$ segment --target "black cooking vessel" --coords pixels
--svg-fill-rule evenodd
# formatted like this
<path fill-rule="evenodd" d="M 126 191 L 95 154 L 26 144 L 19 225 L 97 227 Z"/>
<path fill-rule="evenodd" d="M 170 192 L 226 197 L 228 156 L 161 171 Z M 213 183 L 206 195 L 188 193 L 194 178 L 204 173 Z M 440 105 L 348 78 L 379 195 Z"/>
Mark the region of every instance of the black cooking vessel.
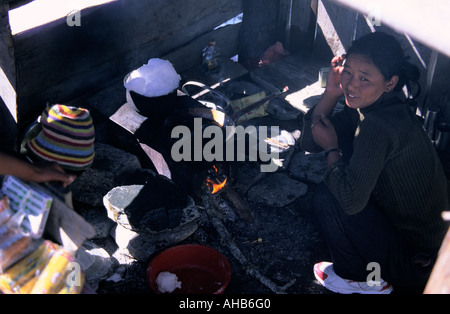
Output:
<path fill-rule="evenodd" d="M 174 91 L 166 95 L 161 96 L 157 97 L 147 97 L 139 94 L 133 91 L 129 91 L 131 98 L 139 113 L 144 116 L 149 117 L 159 117 L 163 119 L 178 109 L 177 92 L 175 89 Z"/>

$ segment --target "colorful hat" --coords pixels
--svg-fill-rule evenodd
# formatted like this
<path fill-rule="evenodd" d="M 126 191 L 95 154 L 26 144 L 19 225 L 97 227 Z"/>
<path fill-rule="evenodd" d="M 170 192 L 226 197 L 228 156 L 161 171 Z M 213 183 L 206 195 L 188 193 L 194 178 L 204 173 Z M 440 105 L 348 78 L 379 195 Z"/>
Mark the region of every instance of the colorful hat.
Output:
<path fill-rule="evenodd" d="M 94 157 L 94 149 L 95 133 L 92 119 L 88 110 L 81 108 L 71 107 L 59 104 L 45 109 L 41 116 L 40 124 L 42 129 L 38 135 L 27 143 L 27 148 L 29 153 L 40 159 L 52 162 L 56 162 L 64 169 L 75 171 L 81 171 L 87 169 L 92 164 Z"/>

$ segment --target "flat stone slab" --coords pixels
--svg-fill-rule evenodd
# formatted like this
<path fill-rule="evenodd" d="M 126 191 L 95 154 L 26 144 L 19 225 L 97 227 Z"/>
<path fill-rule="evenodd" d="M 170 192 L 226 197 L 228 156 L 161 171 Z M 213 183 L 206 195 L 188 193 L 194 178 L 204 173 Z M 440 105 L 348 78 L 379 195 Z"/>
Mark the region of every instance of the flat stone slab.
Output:
<path fill-rule="evenodd" d="M 295 153 L 291 160 L 288 168 L 291 173 L 294 177 L 302 180 L 306 180 L 317 184 L 322 182 L 325 173 L 327 169 L 327 163 L 323 153 L 319 153 L 313 154 L 302 151 L 302 152 Z"/>
<path fill-rule="evenodd" d="M 275 173 L 267 176 L 254 186 L 248 191 L 248 199 L 253 202 L 266 204 L 273 207 L 283 207 L 295 201 L 299 197 L 303 195 L 307 192 L 307 185 L 296 180 L 290 178 L 286 175 L 281 173 Z"/>

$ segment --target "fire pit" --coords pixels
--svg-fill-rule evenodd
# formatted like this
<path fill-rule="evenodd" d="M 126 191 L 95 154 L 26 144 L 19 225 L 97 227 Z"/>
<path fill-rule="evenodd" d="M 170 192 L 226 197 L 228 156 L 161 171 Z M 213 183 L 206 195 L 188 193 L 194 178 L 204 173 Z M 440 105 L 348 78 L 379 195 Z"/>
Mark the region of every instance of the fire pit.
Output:
<path fill-rule="evenodd" d="M 199 214 L 192 198 L 182 193 L 174 183 L 163 176 L 155 175 L 149 175 L 145 184 L 120 186 L 113 189 L 104 197 L 104 204 L 107 210 L 108 217 L 117 224 L 113 232 L 113 236 L 117 244 L 124 252 L 139 260 L 145 260 L 159 248 L 172 245 L 183 240 L 192 234 L 197 228 L 197 222 Z"/>

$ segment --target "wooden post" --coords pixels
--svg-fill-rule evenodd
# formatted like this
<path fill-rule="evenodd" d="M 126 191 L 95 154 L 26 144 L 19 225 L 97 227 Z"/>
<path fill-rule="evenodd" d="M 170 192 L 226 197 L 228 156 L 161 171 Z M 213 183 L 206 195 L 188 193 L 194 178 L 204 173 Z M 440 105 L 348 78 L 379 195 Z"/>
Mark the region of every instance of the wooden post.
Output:
<path fill-rule="evenodd" d="M 439 255 L 425 289 L 423 294 L 450 294 L 450 236 L 450 227 L 440 249 Z"/>
<path fill-rule="evenodd" d="M 293 0 L 280 0 L 279 9 L 278 24 L 279 32 L 279 36 L 282 40 L 285 48 L 288 50 L 290 49 L 291 31 L 292 20 Z"/>
<path fill-rule="evenodd" d="M 280 0 L 279 19 L 278 23 L 279 25 L 279 33 L 281 38 L 283 38 L 284 47 L 291 53 L 309 53 L 312 51 L 314 39 L 317 10 L 317 0 Z"/>
<path fill-rule="evenodd" d="M 1 99 L 0 106 L 0 149 L 12 151 L 16 148 L 17 132 L 17 110 L 16 101 L 17 97 L 16 92 L 16 74 L 14 52 L 14 48 L 9 21 L 8 10 L 9 12 L 9 2 L 1 2 L 0 5 L 0 95 Z"/>
<path fill-rule="evenodd" d="M 239 52 L 239 61 L 246 63 L 258 63 L 259 59 L 267 48 L 271 46 L 277 41 L 279 40 L 277 32 L 278 30 L 279 4 L 279 0 L 267 0 L 263 1 L 255 0 L 244 0 L 243 5 L 244 16 L 241 29 L 239 43 L 240 47 Z"/>

